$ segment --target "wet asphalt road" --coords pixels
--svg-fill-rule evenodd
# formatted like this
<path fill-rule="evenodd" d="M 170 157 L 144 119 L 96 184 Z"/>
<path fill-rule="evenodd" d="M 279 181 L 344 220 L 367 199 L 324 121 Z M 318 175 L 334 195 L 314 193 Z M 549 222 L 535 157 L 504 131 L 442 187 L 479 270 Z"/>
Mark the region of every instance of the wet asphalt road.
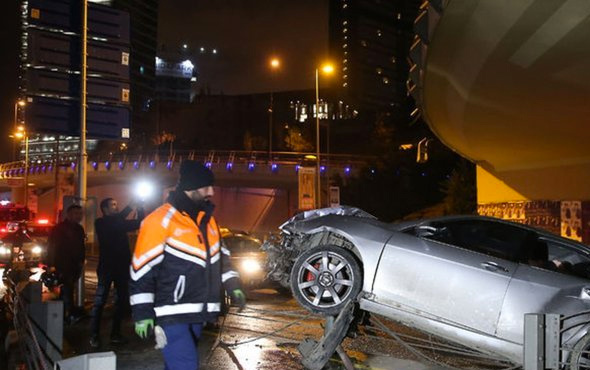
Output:
<path fill-rule="evenodd" d="M 249 290 L 247 308 L 239 314 L 233 307 L 222 325 L 206 327 L 199 344 L 201 368 L 225 370 L 242 369 L 303 369 L 297 346 L 305 338 L 319 339 L 323 333 L 321 317 L 312 315 L 302 309 L 290 295 L 280 294 L 273 289 Z M 430 350 L 426 353 L 434 362 L 415 355 L 401 344 L 369 328 L 361 327 L 361 335 L 354 339 L 346 338 L 342 345 L 357 369 L 367 369 L 444 370 L 452 367 L 489 369 L 493 367 L 488 364 L 476 363 L 461 357 L 450 357 Z M 112 345 L 108 343 L 112 305 L 108 305 L 104 314 L 101 336 L 103 344 L 100 349 L 94 350 L 88 345 L 90 317 L 64 329 L 64 355 L 68 357 L 91 352 L 114 351 L 117 356 L 117 368 L 122 370 L 149 369 L 164 369 L 164 362 L 159 350 L 155 350 L 153 339 L 143 341 L 134 334 L 131 319 L 127 318 L 123 323 L 122 333 L 129 341 L 124 345 Z M 89 259 L 86 271 L 86 312 L 90 311 L 97 280 L 95 272 L 96 259 Z M 391 329 L 403 335 L 422 336 L 411 329 L 388 323 Z M 325 369 L 344 369 L 342 362 L 335 356 Z M 211 350 L 219 336 L 223 344 Z"/>

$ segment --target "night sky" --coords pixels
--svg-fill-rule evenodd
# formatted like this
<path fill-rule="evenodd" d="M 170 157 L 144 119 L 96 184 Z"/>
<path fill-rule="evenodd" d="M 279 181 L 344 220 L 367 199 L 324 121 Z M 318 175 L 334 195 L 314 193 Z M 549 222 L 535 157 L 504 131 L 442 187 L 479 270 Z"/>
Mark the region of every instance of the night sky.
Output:
<path fill-rule="evenodd" d="M 208 83 L 213 93 L 237 94 L 275 90 L 288 90 L 314 88 L 314 69 L 318 62 L 327 56 L 328 48 L 328 0 L 167 0 L 160 2 L 160 24 L 159 31 L 160 45 L 164 45 L 167 49 L 176 48 L 185 43 L 197 52 L 198 57 L 194 62 L 204 85 Z M 268 67 L 268 58 L 273 54 L 279 56 L 283 63 L 282 70 L 273 76 Z M 198 50 L 203 45 L 207 51 L 217 47 L 218 54 L 199 55 Z"/>
<path fill-rule="evenodd" d="M 314 67 L 328 55 L 328 0 L 160 0 L 159 43 L 169 49 L 178 48 L 185 42 L 197 54 L 193 61 L 199 73 L 201 86 L 208 86 L 212 93 L 236 94 L 314 88 Z M 11 143 L 7 136 L 12 125 L 14 102 L 17 96 L 18 78 L 18 10 L 18 1 L 9 0 L 4 3 L 0 18 L 2 29 L 0 33 L 0 47 L 2 58 L 0 65 L 0 120 L 2 132 L 0 144 L 3 148 L 9 148 Z M 272 55 L 278 55 L 282 61 L 281 71 L 273 75 L 268 68 L 268 58 Z M 209 52 L 203 55 L 198 53 L 199 46 L 204 46 L 209 51 L 216 47 L 218 53 L 214 55 Z M 0 161 L 11 159 L 9 150 L 0 150 Z"/>

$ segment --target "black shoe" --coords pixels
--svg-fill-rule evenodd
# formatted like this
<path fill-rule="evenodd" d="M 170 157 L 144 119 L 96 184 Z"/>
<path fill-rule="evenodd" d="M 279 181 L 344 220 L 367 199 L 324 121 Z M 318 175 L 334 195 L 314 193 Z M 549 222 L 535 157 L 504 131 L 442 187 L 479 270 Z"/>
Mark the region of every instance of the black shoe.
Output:
<path fill-rule="evenodd" d="M 110 343 L 116 345 L 125 344 L 129 341 L 126 338 L 119 334 L 112 334 L 110 339 Z"/>
<path fill-rule="evenodd" d="M 101 344 L 100 342 L 100 338 L 97 336 L 91 336 L 90 341 L 90 346 L 94 349 L 95 349 L 99 348 Z"/>

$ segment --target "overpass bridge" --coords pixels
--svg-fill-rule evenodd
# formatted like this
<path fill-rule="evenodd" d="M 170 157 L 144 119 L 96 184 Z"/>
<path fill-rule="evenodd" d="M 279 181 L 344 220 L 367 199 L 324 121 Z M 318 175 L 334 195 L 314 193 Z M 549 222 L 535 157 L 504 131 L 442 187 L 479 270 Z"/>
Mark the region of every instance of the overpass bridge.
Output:
<path fill-rule="evenodd" d="M 423 2 L 415 24 L 416 36 L 410 52 L 411 66 L 408 88 L 417 101 L 420 112 L 438 137 L 451 148 L 477 164 L 478 202 L 482 213 L 528 222 L 534 219 L 541 226 L 580 240 L 585 232 L 585 240 L 590 242 L 590 207 L 584 206 L 590 198 L 590 133 L 587 126 L 590 109 L 590 2 L 585 0 L 432 0 Z"/>
<path fill-rule="evenodd" d="M 122 205 L 132 198 L 132 185 L 141 179 L 150 181 L 156 186 L 157 194 L 152 201 L 151 207 L 159 205 L 177 181 L 180 162 L 185 159 L 197 160 L 209 166 L 216 176 L 216 194 L 214 198 L 218 216 L 225 226 L 248 231 L 266 231 L 273 230 L 298 209 L 298 172 L 301 167 L 316 167 L 315 153 L 273 152 L 270 158 L 268 152 L 254 151 L 177 151 L 163 155 L 159 152 L 128 154 L 90 154 L 88 162 L 88 196 L 100 200 L 107 197 L 115 197 Z M 41 163 L 29 163 L 27 181 L 35 194 L 38 213 L 42 215 L 55 215 L 63 195 L 74 195 L 77 175 L 77 156 L 68 154 L 60 156 L 58 167 L 55 160 Z M 321 154 L 320 170 L 323 203 L 327 204 L 328 181 L 338 175 L 345 179 L 358 173 L 373 158 L 353 155 Z M 11 191 L 13 201 L 24 203 L 24 161 L 0 164 L 0 188 Z"/>

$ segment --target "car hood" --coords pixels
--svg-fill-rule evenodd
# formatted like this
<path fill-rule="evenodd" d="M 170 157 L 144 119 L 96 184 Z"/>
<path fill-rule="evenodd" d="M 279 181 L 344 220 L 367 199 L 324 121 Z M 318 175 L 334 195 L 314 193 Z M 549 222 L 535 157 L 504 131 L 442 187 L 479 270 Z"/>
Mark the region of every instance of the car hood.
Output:
<path fill-rule="evenodd" d="M 339 207 L 334 207 L 318 209 L 302 212 L 294 216 L 279 227 L 280 230 L 289 233 L 295 229 L 296 229 L 298 224 L 331 215 L 356 217 L 377 220 L 376 217 L 356 207 L 344 206 L 337 206 Z"/>

